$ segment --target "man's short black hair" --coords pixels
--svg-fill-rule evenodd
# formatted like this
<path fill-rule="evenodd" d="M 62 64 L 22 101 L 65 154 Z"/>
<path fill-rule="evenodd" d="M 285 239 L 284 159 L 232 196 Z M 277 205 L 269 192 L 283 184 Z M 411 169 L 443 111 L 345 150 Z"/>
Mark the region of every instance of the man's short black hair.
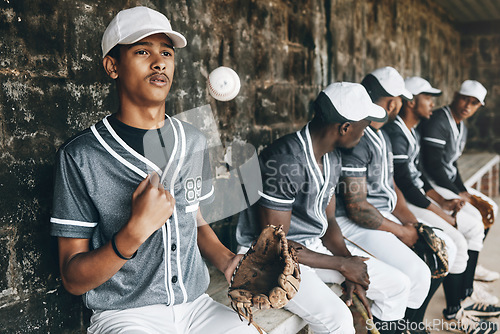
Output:
<path fill-rule="evenodd" d="M 113 58 L 118 61 L 120 60 L 120 50 L 123 45 L 119 44 L 116 44 L 107 54 L 107 55 Z"/>

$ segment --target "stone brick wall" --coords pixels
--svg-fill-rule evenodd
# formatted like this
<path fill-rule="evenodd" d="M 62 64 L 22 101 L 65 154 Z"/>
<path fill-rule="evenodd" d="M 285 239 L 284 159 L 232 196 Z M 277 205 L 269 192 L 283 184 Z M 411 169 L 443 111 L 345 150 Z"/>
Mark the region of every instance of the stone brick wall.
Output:
<path fill-rule="evenodd" d="M 106 77 L 101 65 L 100 39 L 106 25 L 120 8 L 144 4 L 166 13 L 175 29 L 184 32 L 189 42 L 188 47 L 177 52 L 175 80 L 167 101 L 171 115 L 206 104 L 211 104 L 224 146 L 229 147 L 233 141 L 245 141 L 260 149 L 276 138 L 301 127 L 310 118 L 309 105 L 321 89 L 334 80 L 360 81 L 366 73 L 380 66 L 393 65 L 405 75 L 422 75 L 445 91 L 442 101 L 448 100 L 462 77 L 460 35 L 443 12 L 429 1 L 397 0 L 182 0 L 122 1 L 74 0 L 2 0 L 0 4 L 0 309 L 1 332 L 26 332 L 74 333 L 84 329 L 90 313 L 83 308 L 80 297 L 71 296 L 62 289 L 58 271 L 56 241 L 49 237 L 49 220 L 51 207 L 53 161 L 56 150 L 67 138 L 116 110 L 117 104 L 113 83 Z M 214 102 L 207 93 L 206 78 L 209 72 L 220 65 L 232 67 L 239 73 L 242 83 L 240 95 L 230 103 Z M 214 225 L 227 243 L 231 220 Z"/>
<path fill-rule="evenodd" d="M 496 21 L 477 24 L 470 24 L 461 26 L 462 37 L 461 42 L 463 75 L 464 79 L 474 79 L 479 81 L 487 88 L 488 92 L 485 101 L 486 105 L 477 111 L 478 112 L 468 120 L 469 132 L 468 149 L 495 152 L 500 154 L 500 137 L 497 132 L 500 128 L 500 21 Z M 459 83 L 455 89 L 459 90 Z"/>

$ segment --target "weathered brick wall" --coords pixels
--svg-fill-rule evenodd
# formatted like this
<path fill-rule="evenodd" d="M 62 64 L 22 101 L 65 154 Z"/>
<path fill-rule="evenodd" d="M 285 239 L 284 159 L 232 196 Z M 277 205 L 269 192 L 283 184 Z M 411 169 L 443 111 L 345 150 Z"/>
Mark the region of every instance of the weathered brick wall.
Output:
<path fill-rule="evenodd" d="M 461 48 L 463 54 L 462 61 L 464 79 L 474 79 L 479 81 L 487 88 L 488 92 L 485 100 L 486 105 L 477 111 L 478 112 L 468 120 L 469 130 L 468 149 L 473 150 L 486 150 L 500 154 L 500 137 L 497 132 L 500 128 L 500 21 L 477 24 L 464 25 L 461 29 L 462 33 Z M 459 83 L 456 89 L 459 90 Z"/>
<path fill-rule="evenodd" d="M 309 105 L 320 90 L 330 82 L 342 80 L 359 82 L 366 73 L 380 66 L 393 65 L 405 75 L 420 74 L 445 91 L 443 102 L 448 100 L 462 76 L 460 58 L 460 35 L 440 9 L 425 1 L 403 0 L 227 0 L 133 1 L 5 0 L 0 2 L 0 300 L 0 332 L 32 332 L 73 333 L 85 327 L 89 314 L 83 309 L 80 298 L 68 295 L 61 286 L 58 274 L 56 243 L 49 236 L 49 222 L 52 194 L 52 170 L 55 151 L 67 138 L 117 109 L 113 83 L 106 77 L 101 65 L 100 40 L 104 28 L 119 9 L 144 3 L 167 14 L 175 28 L 185 34 L 189 42 L 188 47 L 177 52 L 177 65 L 173 88 L 168 98 L 169 112 L 173 114 L 209 103 L 214 111 L 224 146 L 240 139 L 261 148 L 278 137 L 302 126 L 309 117 Z M 232 67 L 239 73 L 242 83 L 240 95 L 229 103 L 214 102 L 207 93 L 205 82 L 208 72 L 221 65 Z"/>

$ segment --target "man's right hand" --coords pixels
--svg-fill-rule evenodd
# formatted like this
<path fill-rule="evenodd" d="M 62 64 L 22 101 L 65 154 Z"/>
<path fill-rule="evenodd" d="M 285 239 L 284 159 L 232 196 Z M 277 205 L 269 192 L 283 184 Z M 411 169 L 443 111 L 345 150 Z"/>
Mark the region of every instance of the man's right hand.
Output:
<path fill-rule="evenodd" d="M 341 266 L 339 270 L 342 275 L 348 280 L 358 284 L 362 286 L 365 290 L 368 289 L 369 283 L 370 283 L 369 278 L 367 271 L 367 266 L 365 262 L 370 258 L 357 256 L 353 256 L 351 257 L 344 257 Z"/>
<path fill-rule="evenodd" d="M 344 300 L 349 308 L 353 304 L 352 299 L 353 294 L 357 295 L 360 301 L 364 306 L 368 316 L 371 320 L 373 318 L 371 311 L 370 303 L 366 296 L 366 289 L 363 287 L 350 281 L 346 280 L 343 285 L 345 289 L 344 292 Z"/>
<path fill-rule="evenodd" d="M 465 204 L 465 200 L 457 198 L 454 199 L 444 200 L 441 205 L 441 206 L 443 209 L 444 210 L 458 212 Z"/>
<path fill-rule="evenodd" d="M 418 234 L 416 229 L 414 225 L 410 224 L 401 225 L 401 226 L 396 236 L 404 243 L 409 247 L 411 247 L 417 242 L 418 238 Z"/>
<path fill-rule="evenodd" d="M 169 192 L 161 185 L 158 174 L 154 173 L 149 175 L 141 182 L 132 195 L 132 210 L 130 219 L 127 227 L 132 235 L 139 240 L 143 242 L 153 233 L 161 227 L 171 216 L 173 212 L 175 204 L 175 200 Z"/>

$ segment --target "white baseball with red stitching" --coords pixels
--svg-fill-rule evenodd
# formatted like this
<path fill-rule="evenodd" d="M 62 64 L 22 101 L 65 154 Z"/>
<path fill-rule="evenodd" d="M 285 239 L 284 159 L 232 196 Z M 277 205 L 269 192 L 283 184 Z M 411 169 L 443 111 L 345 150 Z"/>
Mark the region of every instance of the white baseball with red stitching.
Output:
<path fill-rule="evenodd" d="M 239 92 L 240 88 L 240 80 L 238 74 L 232 69 L 227 67 L 221 66 L 212 71 L 209 76 L 208 81 L 208 87 L 210 95 L 217 100 L 222 101 L 227 101 L 231 100 L 235 98 Z"/>

